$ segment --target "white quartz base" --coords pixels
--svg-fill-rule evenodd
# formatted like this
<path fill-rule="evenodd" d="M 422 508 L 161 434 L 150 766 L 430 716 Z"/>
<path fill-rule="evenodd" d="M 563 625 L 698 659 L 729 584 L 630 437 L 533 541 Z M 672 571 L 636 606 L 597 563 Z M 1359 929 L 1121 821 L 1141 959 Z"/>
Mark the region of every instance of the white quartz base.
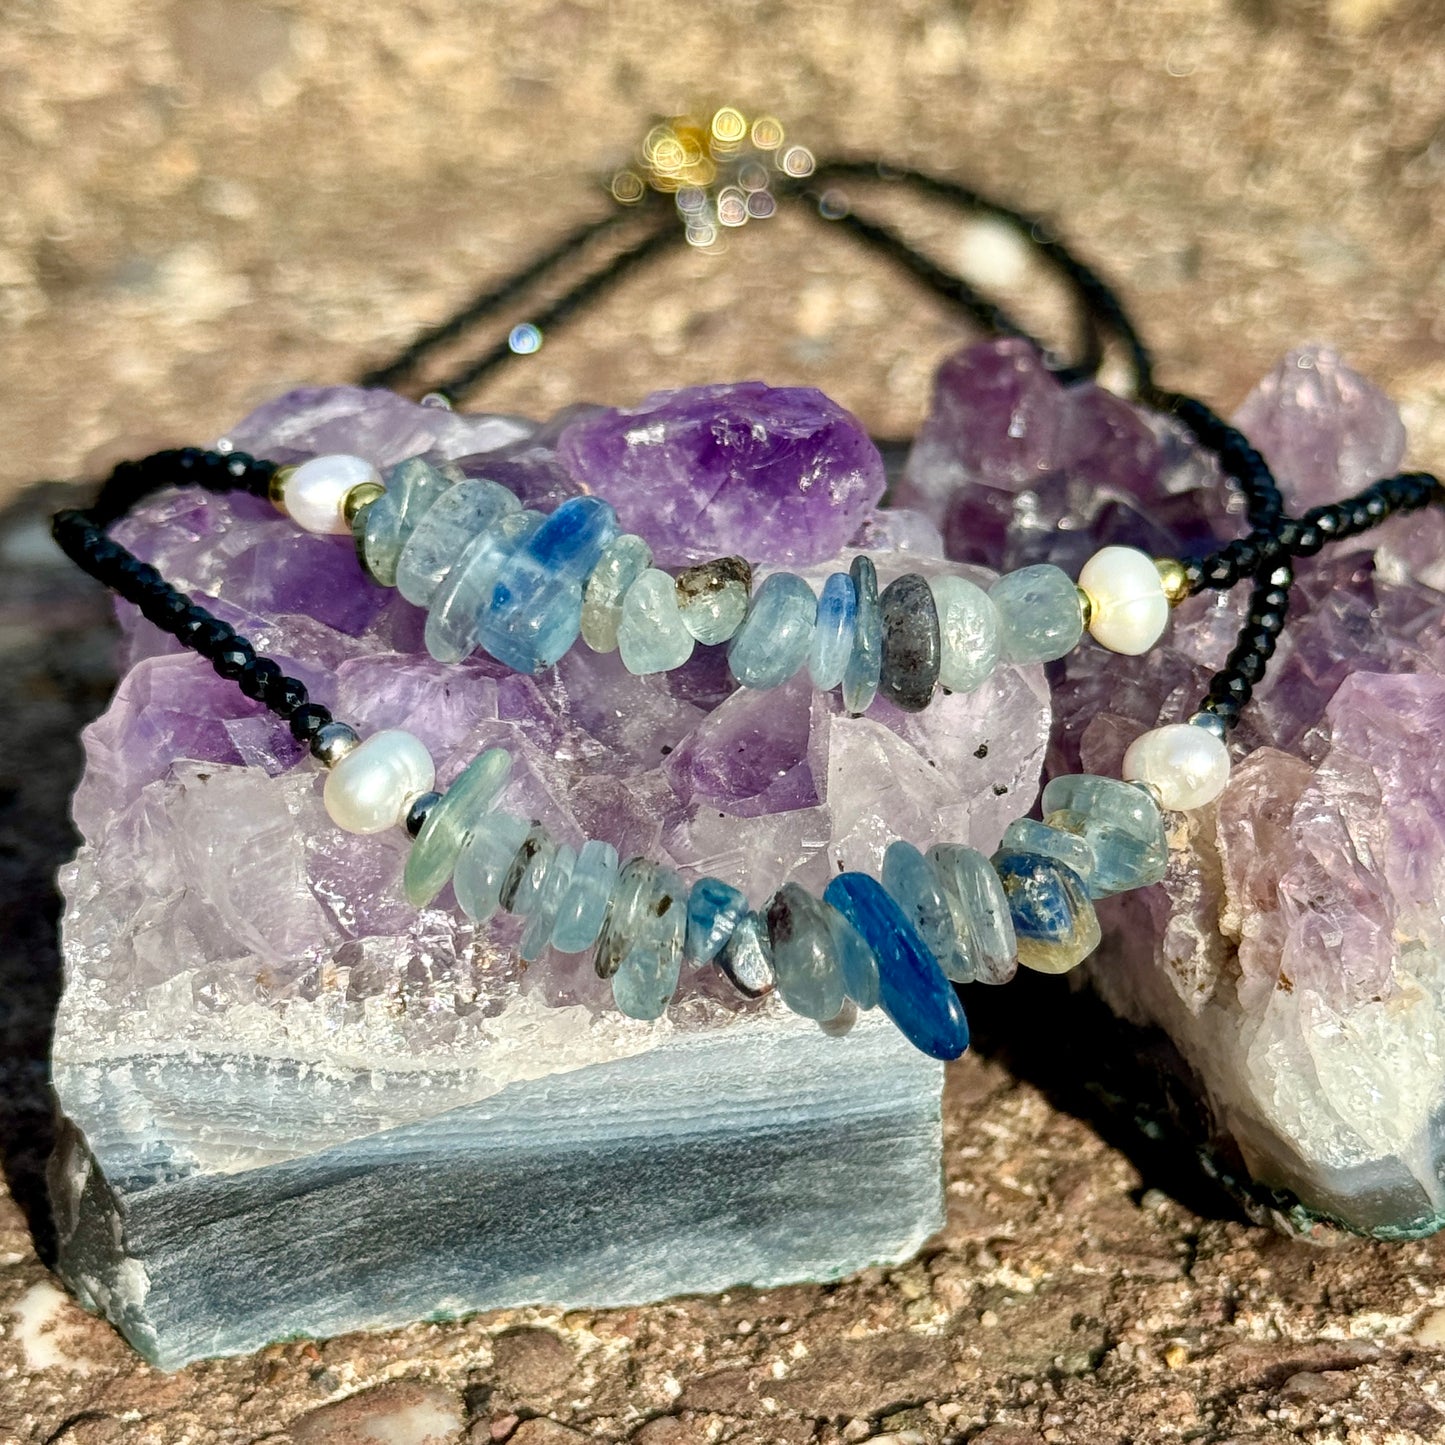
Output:
<path fill-rule="evenodd" d="M 108 1317 L 149 1360 L 170 1369 L 200 1357 L 248 1352 L 268 1342 L 525 1304 L 610 1306 L 727 1288 L 836 1278 L 865 1266 L 906 1259 L 942 1224 L 940 1065 L 916 1053 L 875 1013 L 842 1039 L 769 1015 L 663 1040 L 645 1053 L 512 1084 L 482 1100 L 297 1154 L 298 1115 L 372 1090 L 409 1087 L 395 1076 L 318 1077 L 315 1067 L 199 1053 L 56 1064 L 56 1087 L 71 1125 L 52 1170 L 62 1275 L 83 1301 Z M 289 1144 L 255 1167 L 216 1168 L 216 1141 L 235 1136 L 235 1158 L 265 1159 L 264 1137 L 273 1120 Z M 448 1095 L 446 1081 L 418 1073 L 409 1086 Z M 300 1134 L 325 1128 L 320 1114 Z"/>

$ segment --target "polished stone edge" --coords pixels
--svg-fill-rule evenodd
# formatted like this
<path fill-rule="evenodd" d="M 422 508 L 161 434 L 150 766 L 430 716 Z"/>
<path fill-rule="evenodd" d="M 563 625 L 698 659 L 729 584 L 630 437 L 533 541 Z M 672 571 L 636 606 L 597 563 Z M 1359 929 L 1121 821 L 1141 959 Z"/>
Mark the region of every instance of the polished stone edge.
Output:
<path fill-rule="evenodd" d="M 183 1150 L 159 1135 L 93 1149 L 74 1114 L 52 1165 L 61 1275 L 87 1306 L 107 1316 L 150 1361 L 169 1369 L 206 1356 L 249 1352 L 268 1342 L 530 1304 L 601 1307 L 640 1303 L 676 1294 L 837 1278 L 863 1267 L 904 1261 L 942 1224 L 940 1066 L 913 1051 L 880 1016 L 871 1016 L 838 1041 L 815 1030 L 743 1028 L 674 1036 L 644 1054 L 510 1086 L 480 1102 L 269 1165 L 226 1172 L 187 1172 Z M 219 1060 L 166 1063 L 213 1074 Z M 725 1115 L 715 1102 L 727 1081 L 733 1110 Z"/>

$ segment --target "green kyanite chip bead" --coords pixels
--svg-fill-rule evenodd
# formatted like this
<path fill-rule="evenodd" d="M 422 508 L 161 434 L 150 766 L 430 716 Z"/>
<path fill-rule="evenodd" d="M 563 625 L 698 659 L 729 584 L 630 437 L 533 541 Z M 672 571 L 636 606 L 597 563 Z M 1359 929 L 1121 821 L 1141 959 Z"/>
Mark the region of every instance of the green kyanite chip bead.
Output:
<path fill-rule="evenodd" d="M 432 809 L 413 844 L 404 871 L 404 888 L 409 902 L 420 909 L 433 901 L 450 879 L 459 854 L 504 787 L 510 774 L 511 756 L 502 748 L 493 748 L 481 754 L 466 767 Z"/>

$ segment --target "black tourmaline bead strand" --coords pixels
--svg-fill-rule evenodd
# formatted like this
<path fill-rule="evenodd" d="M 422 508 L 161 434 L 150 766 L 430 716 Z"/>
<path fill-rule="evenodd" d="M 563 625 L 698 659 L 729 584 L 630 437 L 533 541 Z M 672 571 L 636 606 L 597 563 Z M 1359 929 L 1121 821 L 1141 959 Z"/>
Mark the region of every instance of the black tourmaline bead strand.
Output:
<path fill-rule="evenodd" d="M 1226 727 L 1232 727 L 1252 696 L 1253 690 L 1264 676 L 1286 622 L 1293 569 L 1286 560 L 1262 567 L 1256 578 L 1247 613 L 1236 642 L 1222 669 L 1212 679 L 1199 711 L 1215 714 Z"/>
<path fill-rule="evenodd" d="M 164 486 L 192 483 L 213 491 L 242 490 L 265 496 L 276 466 L 243 453 L 218 453 L 189 448 L 157 454 L 141 463 L 123 463 L 112 472 L 93 510 L 66 509 L 57 514 L 51 528 L 57 543 L 76 564 L 141 611 L 149 621 L 210 662 L 219 675 L 236 683 L 243 694 L 259 702 L 287 722 L 295 739 L 312 749 L 320 733 L 335 722 L 328 708 L 310 701 L 304 683 L 287 675 L 275 660 L 259 655 L 252 644 L 227 623 L 168 584 L 154 567 L 138 558 L 106 533 L 105 527 L 141 499 Z"/>

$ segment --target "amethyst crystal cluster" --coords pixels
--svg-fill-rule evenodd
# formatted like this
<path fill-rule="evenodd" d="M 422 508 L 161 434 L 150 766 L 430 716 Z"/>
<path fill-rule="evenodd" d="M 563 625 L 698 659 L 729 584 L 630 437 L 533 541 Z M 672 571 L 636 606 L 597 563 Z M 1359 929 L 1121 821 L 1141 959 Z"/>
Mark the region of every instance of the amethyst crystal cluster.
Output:
<path fill-rule="evenodd" d="M 1441 592 L 1445 518 L 1436 511 L 1401 519 L 1301 564 L 1289 626 L 1269 677 L 1240 723 L 1234 776 L 1216 809 L 1179 818 L 1166 882 L 1098 905 L 1105 938 L 1087 974 L 1119 1016 L 1166 1030 L 1209 1102 L 1217 1132 L 1257 1181 L 1300 1200 L 1279 1222 L 1297 1228 L 1320 1216 L 1388 1238 L 1432 1231 L 1445 1222 L 1445 797 L 1445 599 Z M 1093 387 L 1061 390 L 1026 347 L 1010 342 L 965 352 L 947 362 L 897 500 L 935 520 L 952 555 L 1004 568 L 1046 559 L 1072 567 L 1100 543 L 1119 540 L 1168 556 L 1200 551 L 1243 528 L 1220 478 L 1167 427 Z M 1179 609 L 1164 644 L 1142 659 L 1123 659 L 1086 646 L 1067 658 L 1056 679 L 1049 771 L 1116 774 L 1126 745 L 1145 728 L 1185 718 L 1230 647 L 1245 599 L 1197 596 Z M 1399 414 L 1385 396 L 1324 349 L 1292 352 L 1245 402 L 1236 421 L 1269 458 L 1293 511 L 1334 500 L 1398 469 L 1406 441 Z"/>
<path fill-rule="evenodd" d="M 166 1365 L 275 1338 L 526 1301 L 609 1302 L 831 1274 L 907 1254 L 940 1222 L 938 1070 L 873 1013 L 838 1039 L 770 1002 L 744 1003 L 705 970 L 688 973 L 664 1021 L 622 1019 L 583 958 L 516 959 L 515 923 L 470 924 L 446 895 L 418 913 L 401 896 L 404 838 L 338 834 L 320 805 L 320 779 L 276 721 L 123 608 L 124 675 L 111 708 L 86 734 L 87 766 L 74 806 L 84 845 L 64 874 L 67 983 L 55 1040 L 55 1084 L 70 1125 L 54 1169 L 64 1272 L 76 1290 Z M 1288 1223 L 1320 1216 L 1383 1235 L 1425 1232 L 1445 1219 L 1440 1098 L 1445 1072 L 1445 764 L 1441 565 L 1445 519 L 1406 519 L 1303 565 L 1294 618 L 1272 672 L 1239 730 L 1242 755 L 1218 808 L 1177 820 L 1166 883 L 1099 904 L 1106 935 L 1087 976 L 1130 1027 L 1166 1029 L 1226 1144 L 1261 1181 L 1303 1201 Z M 1193 598 L 1151 655 L 1127 659 L 1086 644 L 1056 668 L 1052 697 L 1039 670 L 1001 669 L 979 689 L 905 716 L 882 699 L 854 718 L 799 679 L 767 693 L 735 689 L 721 649 L 701 647 L 684 667 L 642 678 L 582 647 L 534 678 L 477 657 L 446 667 L 425 654 L 418 610 L 365 580 L 345 540 L 303 534 L 255 499 L 169 495 L 123 524 L 123 537 L 366 732 L 402 726 L 428 744 L 444 784 L 486 746 L 505 745 L 516 764 L 504 803 L 564 838 L 594 836 L 765 899 L 787 877 L 817 891 L 839 867 L 877 872 L 889 841 L 964 842 L 990 852 L 1050 771 L 1112 772 L 1139 731 L 1186 716 L 1230 646 L 1244 598 Z M 1236 498 L 1180 431 L 1091 385 L 1062 389 L 1027 345 L 1005 340 L 950 357 L 890 508 L 879 454 L 850 416 L 816 392 L 744 384 L 657 395 L 633 410 L 577 408 L 546 423 L 453 413 L 344 387 L 290 393 L 232 431 L 233 445 L 283 461 L 344 450 L 384 465 L 417 453 L 499 481 L 544 510 L 581 491 L 605 496 L 666 566 L 732 552 L 815 579 L 865 546 L 883 574 L 1054 561 L 1072 570 L 1108 541 L 1167 555 L 1204 551 L 1241 527 Z M 1329 352 L 1294 353 L 1247 401 L 1242 417 L 1298 508 L 1339 496 L 1397 466 L 1405 440 L 1395 409 Z"/>
<path fill-rule="evenodd" d="M 748 1004 L 711 969 L 687 972 L 665 1020 L 646 1025 L 620 1016 L 585 954 L 519 962 L 516 920 L 474 926 L 446 894 L 419 912 L 402 895 L 405 836 L 341 834 L 321 807 L 321 778 L 276 720 L 123 607 L 123 677 L 110 710 L 86 732 L 87 767 L 73 806 L 85 844 L 64 874 L 67 983 L 54 1045 L 55 1084 L 71 1127 L 54 1171 L 66 1278 L 163 1364 L 276 1339 L 518 1302 L 600 1303 L 830 1275 L 910 1254 L 941 1221 L 939 1070 L 875 1012 L 836 1038 L 770 1000 Z M 422 647 L 422 612 L 365 579 L 347 539 L 305 534 L 258 499 L 171 493 L 119 526 L 122 539 L 225 617 L 363 733 L 405 727 L 430 748 L 443 786 L 485 747 L 505 745 L 515 762 L 503 805 L 565 839 L 596 836 L 695 876 L 721 877 L 759 903 L 790 877 L 819 892 L 839 866 L 877 872 L 893 838 L 966 842 L 989 851 L 1033 798 L 1047 745 L 1049 706 L 1040 671 L 1003 668 L 979 690 L 907 716 L 883 701 L 852 718 L 800 679 L 766 693 L 735 689 L 723 648 L 700 648 L 683 668 L 642 678 L 582 646 L 534 678 L 477 655 L 458 665 L 437 664 Z M 940 553 L 938 530 L 918 515 L 877 509 L 886 483 L 880 454 L 853 418 L 817 392 L 748 384 L 655 396 L 633 411 L 578 409 L 543 427 L 508 417 L 468 417 L 346 387 L 292 393 L 233 430 L 233 445 L 283 461 L 330 450 L 358 453 L 382 466 L 421 452 L 501 482 L 543 508 L 584 489 L 605 495 L 667 563 L 725 552 L 822 575 L 863 538 L 886 579 Z"/>

